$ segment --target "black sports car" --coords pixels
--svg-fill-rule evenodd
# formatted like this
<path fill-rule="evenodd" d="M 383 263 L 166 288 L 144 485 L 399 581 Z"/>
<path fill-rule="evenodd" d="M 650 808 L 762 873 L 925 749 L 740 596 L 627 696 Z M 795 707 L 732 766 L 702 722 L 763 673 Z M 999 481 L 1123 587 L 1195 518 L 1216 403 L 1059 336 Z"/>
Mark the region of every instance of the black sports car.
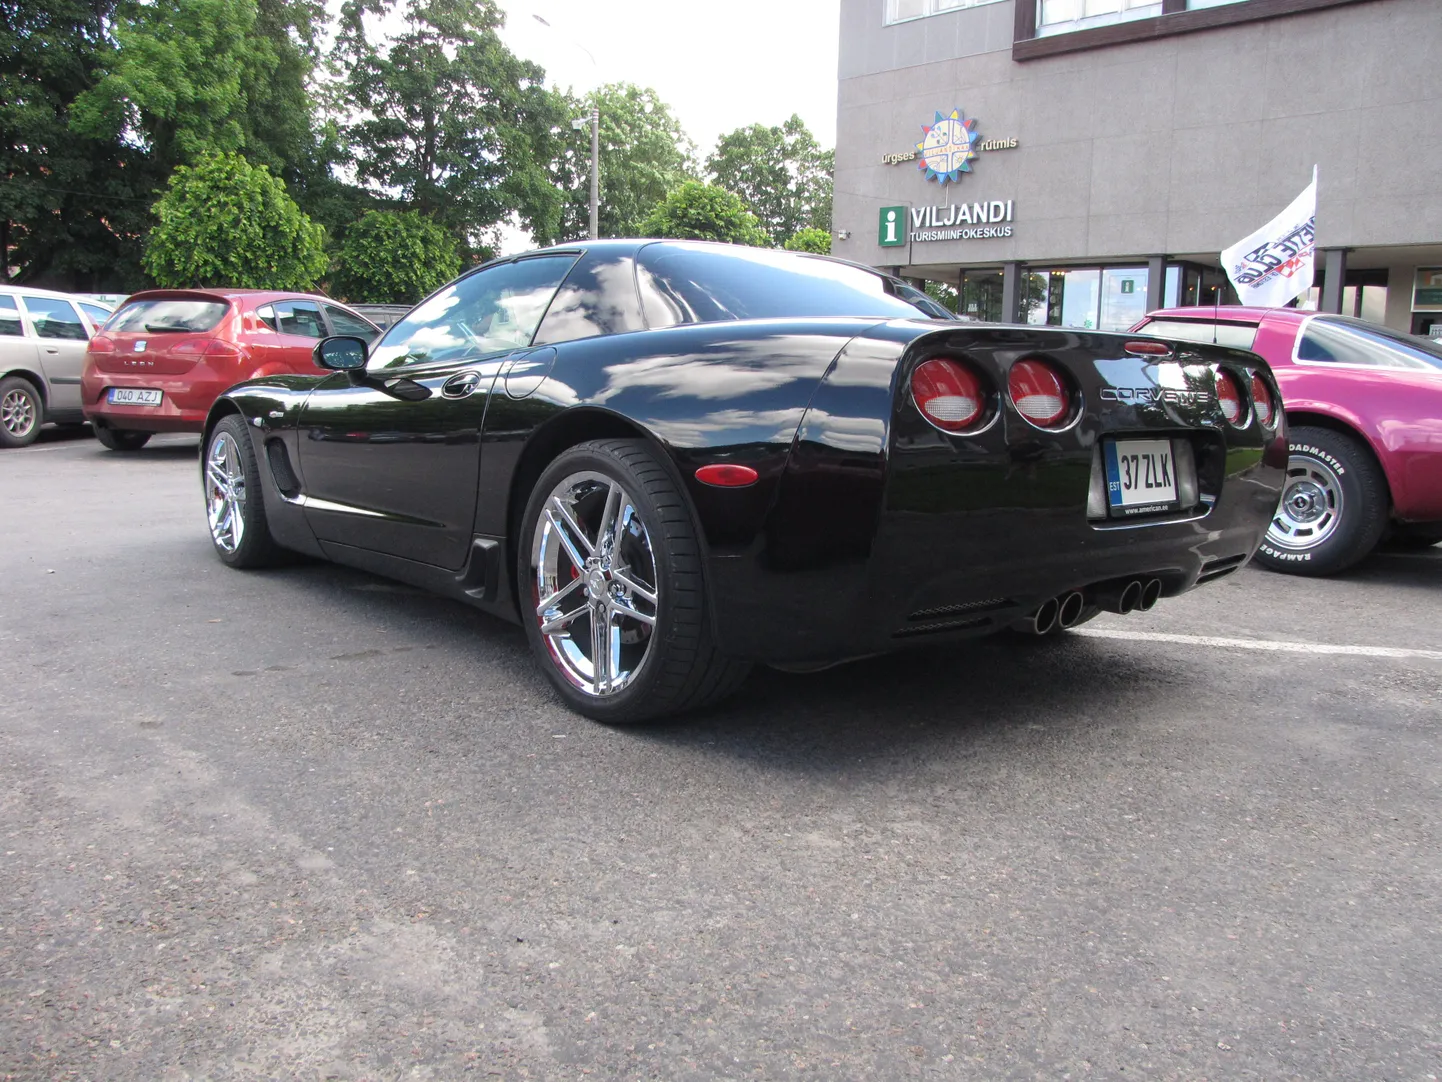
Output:
<path fill-rule="evenodd" d="M 315 348 L 327 376 L 280 375 L 239 385 L 220 398 L 206 424 L 202 468 L 211 534 L 222 561 L 252 568 L 291 548 L 420 585 L 523 624 L 545 673 L 571 707 L 595 719 L 625 723 L 699 706 L 734 690 L 753 662 L 798 668 L 1013 627 L 1047 635 L 1106 611 L 1140 609 L 1236 570 L 1250 558 L 1273 515 L 1287 458 L 1277 391 L 1265 361 L 1237 349 L 1070 329 L 962 323 L 905 282 L 831 258 L 693 242 L 613 240 L 547 249 L 482 265 L 428 298 L 369 348 L 359 338 L 329 337 Z"/>

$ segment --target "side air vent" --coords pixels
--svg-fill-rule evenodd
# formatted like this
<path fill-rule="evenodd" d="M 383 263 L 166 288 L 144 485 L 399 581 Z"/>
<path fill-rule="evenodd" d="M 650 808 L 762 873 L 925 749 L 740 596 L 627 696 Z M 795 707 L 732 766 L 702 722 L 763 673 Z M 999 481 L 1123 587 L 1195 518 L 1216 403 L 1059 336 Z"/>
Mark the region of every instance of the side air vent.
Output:
<path fill-rule="evenodd" d="M 1209 561 L 1203 565 L 1197 581 L 1198 586 L 1225 576 L 1237 570 L 1246 560 L 1246 555 L 1237 555 L 1231 557 L 1221 558 Z"/>
<path fill-rule="evenodd" d="M 286 446 L 280 438 L 272 438 L 266 441 L 266 454 L 276 486 L 286 498 L 293 499 L 300 494 L 301 487 L 299 479 L 293 471 Z"/>
<path fill-rule="evenodd" d="M 907 617 L 908 623 L 917 622 L 931 622 L 944 617 L 983 612 L 1010 607 L 1015 603 L 1010 598 L 996 598 L 918 610 Z"/>

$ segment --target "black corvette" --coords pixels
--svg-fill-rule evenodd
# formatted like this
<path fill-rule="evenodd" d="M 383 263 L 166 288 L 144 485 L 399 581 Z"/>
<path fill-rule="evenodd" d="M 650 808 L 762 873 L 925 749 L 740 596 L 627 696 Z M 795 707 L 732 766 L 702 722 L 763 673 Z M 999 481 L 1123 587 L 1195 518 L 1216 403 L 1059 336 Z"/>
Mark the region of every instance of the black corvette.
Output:
<path fill-rule="evenodd" d="M 905 282 L 829 258 L 690 242 L 617 240 L 554 248 L 489 263 L 455 281 L 396 322 L 374 346 L 340 336 L 317 344 L 316 360 L 330 375 L 259 378 L 222 395 L 207 422 L 202 467 L 211 533 L 220 558 L 234 567 L 261 566 L 289 548 L 420 585 L 523 624 L 545 673 L 571 707 L 601 721 L 634 721 L 695 707 L 734 690 L 753 662 L 798 668 L 1013 627 L 1047 635 L 1106 611 L 1138 610 L 1234 571 L 1250 559 L 1275 510 L 1287 452 L 1273 376 L 1259 356 L 1234 349 L 1069 329 L 961 323 Z"/>

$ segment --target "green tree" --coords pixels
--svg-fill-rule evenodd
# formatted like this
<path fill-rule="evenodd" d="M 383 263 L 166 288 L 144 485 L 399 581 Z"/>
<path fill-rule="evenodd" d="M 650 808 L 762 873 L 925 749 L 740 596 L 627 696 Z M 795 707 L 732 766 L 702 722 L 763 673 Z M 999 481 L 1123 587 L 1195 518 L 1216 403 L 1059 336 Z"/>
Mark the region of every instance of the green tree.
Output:
<path fill-rule="evenodd" d="M 724 189 L 692 180 L 683 183 L 654 208 L 641 226 L 642 235 L 656 237 L 711 240 L 761 247 L 767 246 L 768 238 L 760 228 L 756 216 L 750 212 L 740 197 Z"/>
<path fill-rule="evenodd" d="M 415 212 L 370 211 L 348 230 L 329 284 L 335 293 L 353 303 L 414 303 L 459 274 L 462 268 L 455 238 L 436 223 Z"/>
<path fill-rule="evenodd" d="M 599 109 L 599 230 L 602 237 L 636 236 L 651 209 L 684 180 L 695 178 L 694 147 L 678 120 L 654 90 L 627 83 L 606 85 L 580 99 L 565 97 L 567 116 L 577 119 L 588 117 L 593 108 Z M 589 224 L 590 129 L 588 124 L 577 131 L 563 126 L 564 147 L 552 167 L 554 185 L 566 195 L 557 239 L 585 237 Z"/>
<path fill-rule="evenodd" d="M 787 239 L 783 247 L 788 250 L 821 254 L 830 254 L 832 237 L 829 231 L 811 227 L 806 227 L 798 231 Z"/>
<path fill-rule="evenodd" d="M 559 156 L 568 119 L 561 98 L 544 88 L 541 68 L 514 56 L 497 35 L 504 20 L 493 0 L 404 0 L 404 31 L 383 47 L 367 39 L 365 16 L 390 17 L 401 0 L 348 0 L 343 7 L 334 60 L 348 69 L 341 93 L 342 114 L 357 118 L 344 129 L 356 177 L 374 194 L 439 221 L 464 241 L 473 254 L 494 242 L 497 226 L 514 214 L 542 241 L 557 235 L 563 199 L 549 176 L 549 164 Z"/>
<path fill-rule="evenodd" d="M 774 245 L 781 245 L 802 228 L 811 227 L 827 231 L 831 230 L 832 176 L 834 169 L 834 151 L 823 151 L 800 117 L 795 114 L 778 128 L 754 124 L 723 136 L 705 164 L 713 183 L 739 194 L 754 211 Z"/>
<path fill-rule="evenodd" d="M 0 280 L 9 280 L 11 266 L 18 267 L 18 279 L 96 291 L 128 288 L 140 281 L 140 239 L 149 223 L 150 192 L 161 181 L 141 150 L 107 138 L 91 138 L 70 129 L 69 106 L 76 97 L 94 88 L 113 59 L 114 48 L 105 31 L 114 14 L 114 0 L 48 0 L 44 3 L 0 0 Z"/>
<path fill-rule="evenodd" d="M 143 265 L 158 286 L 183 287 L 210 284 L 238 287 L 296 290 L 310 289 L 327 270 L 324 230 L 302 213 L 281 182 L 264 166 L 253 166 L 237 153 L 211 155 L 195 167 L 178 166 L 164 195 L 153 207 L 159 222 L 146 238 Z"/>

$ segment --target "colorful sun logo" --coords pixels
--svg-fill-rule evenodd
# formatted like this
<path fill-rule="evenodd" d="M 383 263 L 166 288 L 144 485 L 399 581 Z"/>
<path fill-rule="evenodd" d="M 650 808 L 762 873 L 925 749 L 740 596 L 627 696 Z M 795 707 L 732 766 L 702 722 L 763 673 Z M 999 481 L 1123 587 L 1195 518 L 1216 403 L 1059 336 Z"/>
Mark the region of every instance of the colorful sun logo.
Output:
<path fill-rule="evenodd" d="M 964 119 L 962 111 L 957 107 L 948 116 L 936 111 L 934 124 L 923 126 L 923 138 L 916 144 L 918 167 L 924 174 L 926 180 L 935 179 L 940 184 L 959 181 L 961 173 L 971 172 L 971 163 L 980 153 L 973 147 L 979 136 L 975 129 L 977 121 Z"/>

